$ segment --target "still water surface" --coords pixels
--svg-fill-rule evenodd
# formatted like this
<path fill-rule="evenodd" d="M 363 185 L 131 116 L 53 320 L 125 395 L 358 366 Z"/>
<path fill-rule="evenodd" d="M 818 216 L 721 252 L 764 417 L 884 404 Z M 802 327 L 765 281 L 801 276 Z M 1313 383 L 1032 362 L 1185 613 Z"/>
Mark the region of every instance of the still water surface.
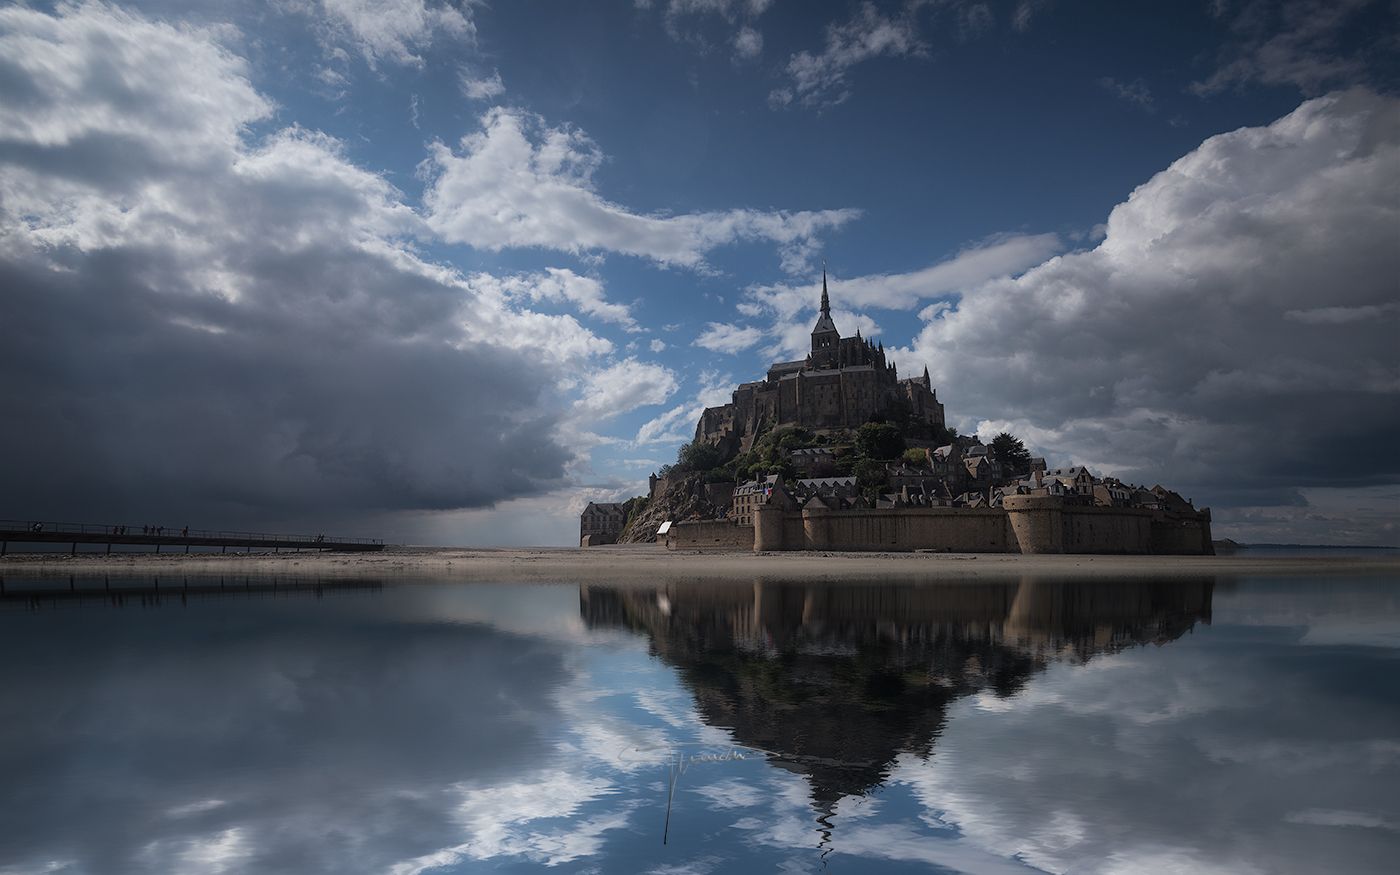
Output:
<path fill-rule="evenodd" d="M 131 590 L 157 581 L 73 580 L 74 589 L 111 587 L 125 596 L 58 594 L 25 599 L 12 578 L 0 614 L 0 873 L 290 873 L 535 871 L 692 873 L 765 872 L 1393 872 L 1400 845 L 1400 580 L 1378 578 L 814 585 L 774 582 L 603 586 L 372 582 L 345 587 L 293 579 L 161 579 L 159 594 Z"/>

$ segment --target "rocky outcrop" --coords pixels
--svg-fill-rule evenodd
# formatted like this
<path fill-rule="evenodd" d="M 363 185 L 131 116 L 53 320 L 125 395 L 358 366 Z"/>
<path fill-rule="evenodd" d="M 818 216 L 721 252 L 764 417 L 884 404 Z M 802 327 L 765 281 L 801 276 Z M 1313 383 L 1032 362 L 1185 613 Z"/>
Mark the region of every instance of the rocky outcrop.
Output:
<path fill-rule="evenodd" d="M 656 541 L 656 530 L 666 521 L 714 519 L 722 515 L 725 509 L 711 501 L 713 490 L 708 489 L 703 475 L 699 473 L 673 474 L 658 483 L 658 491 L 645 506 L 633 514 L 617 543 L 643 543 Z"/>

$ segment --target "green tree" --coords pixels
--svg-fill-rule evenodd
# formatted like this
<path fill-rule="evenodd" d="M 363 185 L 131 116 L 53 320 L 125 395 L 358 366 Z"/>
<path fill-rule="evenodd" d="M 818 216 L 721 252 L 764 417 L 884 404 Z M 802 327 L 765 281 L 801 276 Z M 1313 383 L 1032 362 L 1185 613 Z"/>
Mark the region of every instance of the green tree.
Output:
<path fill-rule="evenodd" d="M 869 459 L 893 460 L 899 457 L 905 448 L 904 438 L 897 427 L 888 423 L 865 423 L 858 429 L 856 437 L 856 449 L 859 454 Z"/>
<path fill-rule="evenodd" d="M 685 471 L 705 472 L 716 468 L 723 464 L 725 460 L 721 449 L 713 445 L 697 441 L 693 441 L 681 446 L 679 451 L 676 467 Z"/>
<path fill-rule="evenodd" d="M 905 464 L 916 467 L 921 467 L 925 465 L 928 459 L 927 452 L 922 448 L 915 447 L 906 449 L 902 456 L 902 460 Z"/>
<path fill-rule="evenodd" d="M 775 431 L 772 435 L 777 445 L 785 454 L 797 449 L 807 448 L 815 445 L 816 441 L 814 435 L 806 429 L 798 427 L 790 427 Z"/>
<path fill-rule="evenodd" d="M 1030 454 L 1021 440 L 1009 433 L 1001 432 L 993 439 L 990 446 L 992 451 L 1003 466 L 1004 470 L 1009 474 L 1022 475 L 1028 474 L 1030 469 Z"/>
<path fill-rule="evenodd" d="M 884 462 L 868 458 L 863 458 L 856 461 L 852 467 L 852 472 L 857 479 L 858 485 L 864 490 L 877 489 L 888 483 L 887 471 Z"/>

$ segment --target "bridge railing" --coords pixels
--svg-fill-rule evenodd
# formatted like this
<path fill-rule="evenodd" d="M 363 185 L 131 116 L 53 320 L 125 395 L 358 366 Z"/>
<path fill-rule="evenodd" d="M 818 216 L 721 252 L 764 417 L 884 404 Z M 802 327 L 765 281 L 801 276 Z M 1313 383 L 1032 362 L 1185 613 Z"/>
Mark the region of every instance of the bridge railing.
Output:
<path fill-rule="evenodd" d="M 126 525 L 124 532 L 119 532 L 123 524 L 94 524 L 30 519 L 32 520 L 0 520 L 0 534 L 12 536 L 33 533 L 48 535 L 60 535 L 69 534 L 125 537 L 140 536 L 175 538 L 197 538 L 213 540 L 258 540 L 262 541 L 337 544 L 384 544 L 381 539 L 324 536 L 318 534 L 296 535 L 228 530 L 208 530 L 179 527 L 163 527 L 146 524 L 134 526 Z"/>

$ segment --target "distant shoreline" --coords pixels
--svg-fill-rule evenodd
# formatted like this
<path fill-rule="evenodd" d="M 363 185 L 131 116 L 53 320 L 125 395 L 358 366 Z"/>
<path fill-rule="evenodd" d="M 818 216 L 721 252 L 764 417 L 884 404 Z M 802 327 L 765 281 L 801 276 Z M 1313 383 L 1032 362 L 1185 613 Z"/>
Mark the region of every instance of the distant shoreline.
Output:
<path fill-rule="evenodd" d="M 671 552 L 654 544 L 587 548 L 452 548 L 392 547 L 381 553 L 127 554 L 11 554 L 0 559 L 0 576 L 37 576 L 159 574 L 267 574 L 395 578 L 438 577 L 460 580 L 511 582 L 674 582 L 693 580 L 797 579 L 828 582 L 851 581 L 1034 577 L 1048 579 L 1109 578 L 1154 578 L 1255 575 L 1386 574 L 1400 577 L 1400 556 L 1287 557 L 1231 554 L 1213 556 L 956 554 L 835 552 L 727 553 Z"/>
<path fill-rule="evenodd" d="M 1260 543 L 1236 543 L 1228 549 L 1258 549 L 1277 550 L 1281 549 L 1300 550 L 1347 550 L 1370 551 L 1389 551 L 1400 556 L 1400 547 L 1396 547 L 1381 545 L 1350 545 L 1328 544 L 1300 544 L 1264 542 Z M 1215 547 L 1221 550 L 1221 543 L 1216 541 Z"/>

